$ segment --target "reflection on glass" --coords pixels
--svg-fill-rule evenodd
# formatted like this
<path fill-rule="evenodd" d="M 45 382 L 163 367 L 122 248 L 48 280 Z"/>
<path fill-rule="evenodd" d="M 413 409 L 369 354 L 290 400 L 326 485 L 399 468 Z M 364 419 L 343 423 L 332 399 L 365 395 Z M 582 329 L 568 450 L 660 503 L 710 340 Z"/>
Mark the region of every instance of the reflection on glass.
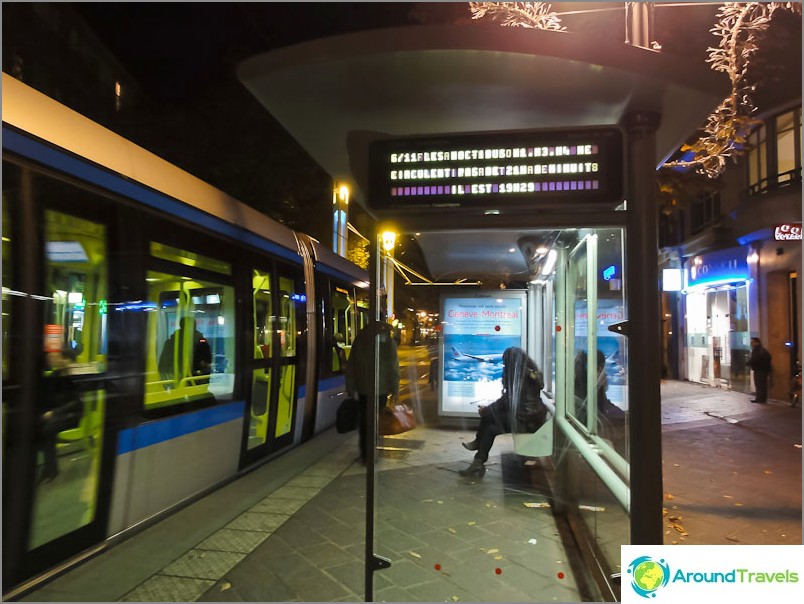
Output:
<path fill-rule="evenodd" d="M 297 289 L 295 280 L 288 277 L 279 277 L 280 295 L 280 311 L 276 328 L 279 335 L 281 353 L 283 357 L 296 357 L 297 338 L 296 313 L 296 304 L 302 304 L 302 297 Z"/>
<path fill-rule="evenodd" d="M 271 369 L 258 369 L 253 371 L 252 387 L 251 394 L 251 408 L 247 448 L 251 449 L 266 443 L 269 418 L 271 383 Z"/>
<path fill-rule="evenodd" d="M 273 334 L 271 328 L 271 323 L 273 312 L 272 307 L 271 276 L 263 271 L 253 270 L 252 283 L 254 314 L 254 359 L 270 359 L 272 355 Z"/>
<path fill-rule="evenodd" d="M 293 410 L 296 398 L 295 393 L 295 385 L 296 365 L 283 365 L 280 370 L 280 377 L 279 392 L 277 408 L 277 420 L 275 434 L 276 438 L 282 436 L 291 432 L 292 426 Z"/>
<path fill-rule="evenodd" d="M 106 230 L 103 225 L 63 213 L 48 210 L 45 214 L 45 249 L 52 251 L 46 255 L 46 279 L 52 298 L 45 304 L 44 367 L 37 403 L 38 424 L 36 438 L 37 479 L 29 547 L 34 549 L 90 523 L 95 518 L 105 412 L 105 392 L 102 388 L 85 391 L 78 386 L 77 376 L 104 372 L 106 365 L 106 301 L 107 295 Z"/>

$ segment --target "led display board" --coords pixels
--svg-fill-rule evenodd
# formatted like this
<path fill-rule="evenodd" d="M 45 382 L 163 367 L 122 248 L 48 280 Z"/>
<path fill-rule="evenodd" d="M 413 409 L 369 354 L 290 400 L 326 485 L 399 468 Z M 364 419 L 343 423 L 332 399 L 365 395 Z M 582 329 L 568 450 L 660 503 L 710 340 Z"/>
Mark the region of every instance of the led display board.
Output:
<path fill-rule="evenodd" d="M 621 132 L 615 128 L 588 128 L 572 130 L 479 134 L 463 134 L 424 138 L 388 139 L 373 141 L 369 149 L 369 186 L 368 205 L 375 210 L 432 207 L 461 208 L 539 207 L 545 205 L 584 203 L 618 203 L 623 195 L 623 145 Z"/>

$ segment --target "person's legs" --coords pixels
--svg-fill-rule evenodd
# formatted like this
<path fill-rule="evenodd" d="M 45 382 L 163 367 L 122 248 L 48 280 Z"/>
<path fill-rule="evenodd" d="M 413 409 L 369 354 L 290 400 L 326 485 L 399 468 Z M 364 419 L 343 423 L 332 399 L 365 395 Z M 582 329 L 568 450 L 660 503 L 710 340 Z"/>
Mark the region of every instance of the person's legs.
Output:
<path fill-rule="evenodd" d="M 482 416 L 480 425 L 478 429 L 477 438 L 477 451 L 474 458 L 481 463 L 486 463 L 495 438 L 500 432 L 496 427 L 494 419 L 489 414 Z"/>
<path fill-rule="evenodd" d="M 491 448 L 497 435 L 502 433 L 494 418 L 490 412 L 482 415 L 475 442 L 477 447 L 473 462 L 466 468 L 458 472 L 463 476 L 477 475 L 482 477 L 485 472 L 485 463 L 488 459 Z"/>
<path fill-rule="evenodd" d="M 761 403 L 767 402 L 768 378 L 768 372 L 764 371 L 755 371 L 756 395 L 756 402 Z"/>
<path fill-rule="evenodd" d="M 56 440 L 55 436 L 52 437 L 48 436 L 42 440 L 40 447 L 43 454 L 43 464 L 42 471 L 40 475 L 40 481 L 47 482 L 55 478 L 58 474 L 58 466 L 56 448 Z"/>

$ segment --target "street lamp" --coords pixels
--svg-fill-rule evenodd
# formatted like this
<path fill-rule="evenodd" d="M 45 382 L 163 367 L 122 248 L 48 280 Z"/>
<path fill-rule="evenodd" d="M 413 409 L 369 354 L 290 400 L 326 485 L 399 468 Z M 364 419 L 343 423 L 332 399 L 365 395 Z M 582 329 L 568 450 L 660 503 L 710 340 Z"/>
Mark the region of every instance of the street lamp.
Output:
<path fill-rule="evenodd" d="M 349 188 L 345 185 L 333 187 L 333 250 L 342 257 L 346 257 L 347 253 L 347 228 L 348 218 Z"/>
<path fill-rule="evenodd" d="M 383 277 L 383 282 L 385 287 L 386 297 L 387 316 L 391 318 L 394 314 L 394 267 L 393 256 L 397 233 L 389 229 L 385 229 L 380 234 L 380 243 L 383 251 L 382 255 Z"/>

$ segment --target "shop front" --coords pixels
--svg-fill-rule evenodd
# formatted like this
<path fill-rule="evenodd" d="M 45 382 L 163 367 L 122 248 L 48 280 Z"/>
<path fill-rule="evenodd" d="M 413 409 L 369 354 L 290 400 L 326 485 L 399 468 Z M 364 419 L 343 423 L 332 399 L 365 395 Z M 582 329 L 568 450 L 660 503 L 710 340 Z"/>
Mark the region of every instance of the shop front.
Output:
<path fill-rule="evenodd" d="M 686 356 L 687 380 L 745 392 L 750 392 L 750 370 L 747 363 L 750 352 L 749 305 L 752 284 L 750 264 L 755 261 L 750 248 L 741 246 L 695 256 L 685 262 L 685 284 L 683 300 L 685 310 Z"/>

